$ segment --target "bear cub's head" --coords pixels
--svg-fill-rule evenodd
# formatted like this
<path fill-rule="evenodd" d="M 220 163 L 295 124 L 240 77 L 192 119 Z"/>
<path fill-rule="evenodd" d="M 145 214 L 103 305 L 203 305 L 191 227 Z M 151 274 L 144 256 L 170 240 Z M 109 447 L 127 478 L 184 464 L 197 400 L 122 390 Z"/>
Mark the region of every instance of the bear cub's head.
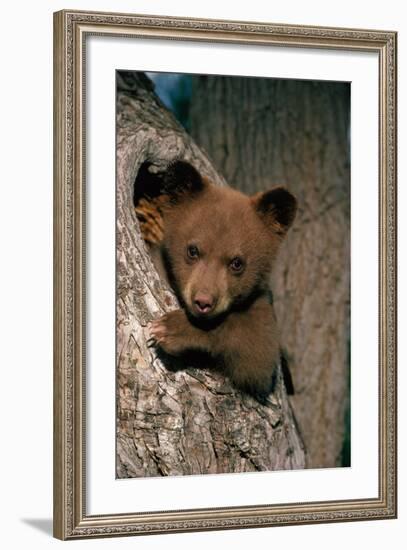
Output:
<path fill-rule="evenodd" d="M 296 198 L 281 186 L 249 197 L 233 188 L 216 186 L 201 176 L 195 168 L 183 161 L 176 161 L 169 166 L 164 176 L 164 191 L 169 197 L 168 203 L 163 210 L 164 226 L 163 256 L 169 273 L 170 281 L 188 313 L 196 319 L 202 321 L 215 319 L 236 308 L 242 307 L 260 293 L 268 290 L 270 272 L 279 246 L 295 217 L 297 206 Z"/>

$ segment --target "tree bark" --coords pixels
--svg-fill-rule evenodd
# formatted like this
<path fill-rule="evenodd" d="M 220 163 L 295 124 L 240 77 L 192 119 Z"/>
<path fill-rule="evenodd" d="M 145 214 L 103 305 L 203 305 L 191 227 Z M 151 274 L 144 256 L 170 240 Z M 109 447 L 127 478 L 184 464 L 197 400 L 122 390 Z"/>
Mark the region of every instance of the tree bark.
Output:
<path fill-rule="evenodd" d="M 118 373 L 117 396 L 117 473 L 118 478 L 304 468 L 305 453 L 279 372 L 276 390 L 265 406 L 233 388 L 224 376 L 210 369 L 190 367 L 175 371 L 166 368 L 148 345 L 147 322 L 178 306 L 174 295 L 157 273 L 141 235 L 133 204 L 133 185 L 141 167 L 150 162 L 158 173 L 175 157 L 190 161 L 203 174 L 219 184 L 224 183 L 206 157 L 155 96 L 151 82 L 141 73 L 120 72 L 118 76 L 117 119 L 117 365 Z"/>
<path fill-rule="evenodd" d="M 344 437 L 348 434 L 349 418 L 350 238 L 350 173 L 349 128 L 350 86 L 345 83 L 313 82 L 271 79 L 202 76 L 194 79 L 191 106 L 191 133 L 196 142 L 208 152 L 217 168 L 221 169 L 228 183 L 248 193 L 266 189 L 275 185 L 284 185 L 297 196 L 299 207 L 298 217 L 289 233 L 275 267 L 273 282 L 276 312 L 294 381 L 296 393 L 292 399 L 307 449 L 309 467 L 332 467 L 347 463 L 349 455 L 343 456 Z"/>

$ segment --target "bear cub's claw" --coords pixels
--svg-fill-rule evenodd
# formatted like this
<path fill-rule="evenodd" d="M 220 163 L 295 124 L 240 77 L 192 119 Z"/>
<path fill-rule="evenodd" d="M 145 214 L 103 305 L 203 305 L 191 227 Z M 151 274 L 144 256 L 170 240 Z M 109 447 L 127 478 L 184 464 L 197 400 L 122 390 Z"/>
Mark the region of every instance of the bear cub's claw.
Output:
<path fill-rule="evenodd" d="M 153 321 L 149 324 L 148 328 L 151 335 L 151 340 L 155 341 L 156 343 L 160 343 L 160 341 L 164 339 L 166 334 L 165 325 L 166 324 L 162 323 L 163 318 L 161 318 Z"/>
<path fill-rule="evenodd" d="M 168 354 L 173 355 L 177 355 L 186 350 L 185 341 L 185 333 L 183 328 L 185 319 L 185 314 L 180 310 L 175 310 L 164 315 L 160 318 L 153 321 L 148 326 L 151 338 L 155 344 Z"/>

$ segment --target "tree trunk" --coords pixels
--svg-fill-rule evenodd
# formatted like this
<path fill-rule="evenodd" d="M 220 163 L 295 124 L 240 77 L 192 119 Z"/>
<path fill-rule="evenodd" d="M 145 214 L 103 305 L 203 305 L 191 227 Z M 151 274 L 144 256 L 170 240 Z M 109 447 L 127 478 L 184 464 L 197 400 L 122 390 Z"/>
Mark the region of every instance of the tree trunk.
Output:
<path fill-rule="evenodd" d="M 345 83 L 311 82 L 289 80 L 201 76 L 193 81 L 191 109 L 191 135 L 208 152 L 217 168 L 221 169 L 228 183 L 248 193 L 283 184 L 298 197 L 299 207 L 298 217 L 289 233 L 276 264 L 273 282 L 276 312 L 294 381 L 296 393 L 292 400 L 307 450 L 309 467 L 331 467 L 349 463 L 349 451 L 343 455 L 344 443 L 349 426 L 350 228 L 350 173 L 349 128 L 350 86 Z"/>
<path fill-rule="evenodd" d="M 133 204 L 133 186 L 140 169 L 150 162 L 158 174 L 174 158 L 186 159 L 215 183 L 222 184 L 222 179 L 215 171 L 206 157 L 155 96 L 151 82 L 141 73 L 120 72 L 118 76 L 117 121 L 117 357 L 118 373 L 117 396 L 117 474 L 118 478 L 301 468 L 305 466 L 304 450 L 279 372 L 276 390 L 265 405 L 231 387 L 227 379 L 219 373 L 203 368 L 191 368 L 175 371 L 165 368 L 148 344 L 147 322 L 178 306 L 173 293 L 158 276 L 141 235 Z"/>

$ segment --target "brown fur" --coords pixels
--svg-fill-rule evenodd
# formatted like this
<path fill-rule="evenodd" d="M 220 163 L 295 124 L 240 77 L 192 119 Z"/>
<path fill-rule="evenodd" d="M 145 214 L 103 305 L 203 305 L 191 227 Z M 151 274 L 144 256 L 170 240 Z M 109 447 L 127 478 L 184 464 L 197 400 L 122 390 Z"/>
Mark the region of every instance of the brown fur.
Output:
<path fill-rule="evenodd" d="M 145 196 L 140 199 L 135 207 L 136 214 L 139 222 L 142 235 L 144 239 L 150 246 L 159 245 L 163 238 L 163 229 L 162 208 L 167 199 L 166 195 L 160 195 L 148 200 Z"/>
<path fill-rule="evenodd" d="M 287 190 L 279 188 L 249 197 L 231 188 L 214 186 L 199 176 L 195 169 L 183 162 L 178 162 L 169 168 L 166 191 L 171 199 L 163 204 L 164 234 L 162 252 L 170 281 L 183 308 L 167 314 L 152 323 L 150 329 L 156 344 L 169 355 L 179 356 L 190 350 L 205 352 L 221 364 L 230 378 L 237 387 L 255 394 L 268 394 L 272 388 L 275 366 L 281 357 L 278 330 L 270 298 L 269 277 L 280 243 L 295 217 L 296 200 Z"/>

